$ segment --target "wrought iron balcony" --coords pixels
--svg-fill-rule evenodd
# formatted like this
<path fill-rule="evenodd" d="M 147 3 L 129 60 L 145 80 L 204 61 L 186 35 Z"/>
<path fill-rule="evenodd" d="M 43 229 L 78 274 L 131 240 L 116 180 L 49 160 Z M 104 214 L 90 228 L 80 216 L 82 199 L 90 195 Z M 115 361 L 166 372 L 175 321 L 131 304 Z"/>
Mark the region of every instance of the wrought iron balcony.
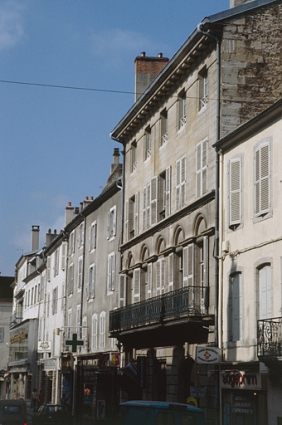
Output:
<path fill-rule="evenodd" d="M 10 326 L 12 326 L 19 323 L 23 320 L 22 313 L 21 309 L 17 309 L 10 318 Z"/>
<path fill-rule="evenodd" d="M 110 312 L 110 319 L 109 332 L 118 332 L 158 323 L 163 323 L 172 320 L 182 319 L 191 316 L 203 316 L 208 314 L 208 301 L 209 293 L 207 287 L 185 287 L 178 290 L 172 291 L 150 299 L 125 306 Z"/>
<path fill-rule="evenodd" d="M 266 358 L 276 360 L 280 357 L 282 358 L 282 316 L 277 318 L 273 318 L 261 320 L 258 321 L 257 334 L 257 353 L 258 357 L 262 358 Z"/>

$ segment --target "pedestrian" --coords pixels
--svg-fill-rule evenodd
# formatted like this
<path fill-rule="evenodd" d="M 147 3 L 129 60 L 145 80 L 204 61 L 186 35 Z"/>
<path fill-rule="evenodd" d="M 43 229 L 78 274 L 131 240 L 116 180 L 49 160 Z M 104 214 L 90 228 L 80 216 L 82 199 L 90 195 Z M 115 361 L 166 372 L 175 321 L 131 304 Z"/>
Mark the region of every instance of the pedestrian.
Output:
<path fill-rule="evenodd" d="M 42 389 L 41 389 L 38 396 L 38 407 L 40 407 L 44 402 L 44 394 Z"/>
<path fill-rule="evenodd" d="M 38 399 L 38 393 L 36 388 L 34 388 L 31 394 L 31 407 L 32 407 L 34 412 L 36 412 Z"/>

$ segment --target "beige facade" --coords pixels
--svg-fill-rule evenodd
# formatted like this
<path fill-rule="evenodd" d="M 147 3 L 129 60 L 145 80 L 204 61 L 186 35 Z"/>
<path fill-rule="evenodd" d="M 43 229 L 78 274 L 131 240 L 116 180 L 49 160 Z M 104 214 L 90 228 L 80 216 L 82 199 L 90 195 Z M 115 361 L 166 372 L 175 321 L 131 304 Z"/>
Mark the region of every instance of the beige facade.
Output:
<path fill-rule="evenodd" d="M 222 153 L 221 184 L 222 188 L 221 209 L 222 225 L 221 258 L 221 291 L 222 309 L 221 314 L 222 382 L 223 400 L 226 405 L 232 396 L 241 398 L 249 409 L 249 420 L 255 416 L 255 410 L 260 413 L 256 423 L 261 424 L 267 423 L 272 424 L 281 420 L 281 366 L 279 366 L 281 359 L 281 273 L 282 269 L 281 254 L 281 214 L 280 185 L 281 131 L 280 100 L 253 120 L 225 138 L 218 145 Z M 235 416 L 246 416 L 240 408 Z"/>
<path fill-rule="evenodd" d="M 232 3 L 230 10 L 204 19 L 175 55 L 112 131 L 112 138 L 124 145 L 124 217 L 119 309 L 111 312 L 112 321 L 110 331 L 123 345 L 125 374 L 136 365 L 136 388 L 123 386 L 129 396 L 185 401 L 199 385 L 206 395 L 197 399 L 197 404 L 205 410 L 207 420 L 213 421 L 219 409 L 219 391 L 215 379 L 221 380 L 218 364 L 209 367 L 196 364 L 196 351 L 198 347 L 220 346 L 221 323 L 217 314 L 222 299 L 217 297 L 219 288 L 217 244 L 219 208 L 218 181 L 220 154 L 212 149 L 215 142 L 237 128 L 278 99 L 281 76 L 277 59 L 281 48 L 280 29 L 281 1 L 264 1 Z M 184 300 L 187 292 L 188 307 L 182 317 L 175 308 L 175 298 L 179 293 Z M 241 352 L 241 348 L 236 346 L 228 351 L 229 359 Z M 225 313 L 221 316 L 226 328 L 228 319 Z M 140 374 L 146 381 L 146 385 L 140 385 Z M 246 361 L 251 354 L 249 349 L 244 355 Z M 272 49 L 276 39 L 276 51 Z"/>

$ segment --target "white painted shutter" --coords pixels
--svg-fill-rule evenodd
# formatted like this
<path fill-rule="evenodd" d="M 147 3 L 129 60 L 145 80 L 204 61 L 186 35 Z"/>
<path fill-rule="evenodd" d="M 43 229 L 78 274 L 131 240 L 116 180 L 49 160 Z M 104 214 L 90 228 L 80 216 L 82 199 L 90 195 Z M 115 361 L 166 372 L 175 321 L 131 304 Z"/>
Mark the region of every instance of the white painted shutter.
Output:
<path fill-rule="evenodd" d="M 47 258 L 47 281 L 50 281 L 51 279 L 51 258 L 49 255 Z"/>
<path fill-rule="evenodd" d="M 151 225 L 153 225 L 157 223 L 157 211 L 158 189 L 158 179 L 156 176 L 151 179 L 151 192 L 150 190 L 151 195 L 150 199 L 151 211 L 151 220 L 150 218 Z"/>
<path fill-rule="evenodd" d="M 62 270 L 65 270 L 66 264 L 66 243 L 63 243 L 62 246 L 62 252 L 61 250 L 62 254 L 61 267 Z"/>
<path fill-rule="evenodd" d="M 156 277 L 156 293 L 158 297 L 161 293 L 161 263 L 160 259 L 158 259 L 156 265 L 157 270 Z"/>
<path fill-rule="evenodd" d="M 161 261 L 161 293 L 164 293 L 165 291 L 165 267 L 166 263 L 165 258 L 162 258 Z"/>
<path fill-rule="evenodd" d="M 183 248 L 183 286 L 194 286 L 194 246 L 193 244 L 189 244 Z"/>
<path fill-rule="evenodd" d="M 86 299 L 89 300 L 90 290 L 90 272 L 91 274 L 90 270 L 91 270 L 89 267 L 88 272 L 88 279 L 86 285 Z"/>
<path fill-rule="evenodd" d="M 113 236 L 117 235 L 116 234 L 116 212 L 117 214 L 116 206 L 113 210 Z"/>
<path fill-rule="evenodd" d="M 148 189 L 146 185 L 143 189 L 143 230 L 144 232 L 147 228 L 147 189 Z"/>
<path fill-rule="evenodd" d="M 135 195 L 134 210 L 134 236 L 137 236 L 139 233 L 139 193 L 138 191 Z"/>
<path fill-rule="evenodd" d="M 260 315 L 259 320 L 270 318 L 272 317 L 272 290 L 271 273 L 271 269 L 270 265 L 266 265 L 261 269 L 259 271 L 259 288 L 260 300 L 259 298 L 260 306 Z"/>
<path fill-rule="evenodd" d="M 95 288 L 96 272 L 96 264 L 93 264 L 92 273 L 91 290 L 90 296 L 93 298 L 95 297 Z"/>
<path fill-rule="evenodd" d="M 132 294 L 133 292 L 133 297 L 132 302 L 135 303 L 140 301 L 140 291 L 141 275 L 141 271 L 139 267 L 138 269 L 134 269 L 133 276 L 133 289 Z"/>
<path fill-rule="evenodd" d="M 201 143 L 199 143 L 196 148 L 196 196 L 197 198 L 201 196 Z"/>
<path fill-rule="evenodd" d="M 186 157 L 183 157 L 181 160 L 181 208 L 183 208 L 186 202 Z"/>
<path fill-rule="evenodd" d="M 124 307 L 126 304 L 126 292 L 127 276 L 124 274 L 120 274 L 119 277 L 119 307 Z"/>
<path fill-rule="evenodd" d="M 130 233 L 130 227 L 129 210 L 129 200 L 127 200 L 125 204 L 125 241 L 128 241 L 130 238 L 129 231 Z"/>
<path fill-rule="evenodd" d="M 147 266 L 147 274 L 146 291 L 146 299 L 151 298 L 152 296 L 152 281 L 152 263 L 149 263 Z"/>
<path fill-rule="evenodd" d="M 112 292 L 115 288 L 115 253 L 113 253 L 111 257 L 111 287 L 110 289 Z"/>
<path fill-rule="evenodd" d="M 208 145 L 206 140 L 205 139 L 202 143 L 202 178 L 201 193 L 202 195 L 206 193 L 207 189 L 207 149 Z"/>
<path fill-rule="evenodd" d="M 174 284 L 174 259 L 175 261 L 174 253 L 170 253 L 168 257 L 168 272 L 167 270 L 168 276 L 168 286 L 170 291 L 173 290 Z"/>
<path fill-rule="evenodd" d="M 181 198 L 180 193 L 180 161 L 179 159 L 176 163 L 176 210 L 178 210 L 182 207 L 180 207 L 180 202 Z"/>
<path fill-rule="evenodd" d="M 167 167 L 166 169 L 165 180 L 165 190 L 164 201 L 165 213 L 165 217 L 168 217 L 170 214 L 171 213 L 170 208 L 170 181 L 171 171 L 171 167 Z"/>
<path fill-rule="evenodd" d="M 270 151 L 269 143 L 260 147 L 256 150 L 255 157 L 255 211 L 256 215 L 264 214 L 268 212 L 270 208 L 270 182 L 269 149 Z"/>
<path fill-rule="evenodd" d="M 235 225 L 241 223 L 241 158 L 237 158 L 230 161 L 230 174 L 229 179 L 230 177 L 229 190 L 230 195 L 229 204 L 229 211 L 230 217 L 229 221 L 230 225 Z"/>

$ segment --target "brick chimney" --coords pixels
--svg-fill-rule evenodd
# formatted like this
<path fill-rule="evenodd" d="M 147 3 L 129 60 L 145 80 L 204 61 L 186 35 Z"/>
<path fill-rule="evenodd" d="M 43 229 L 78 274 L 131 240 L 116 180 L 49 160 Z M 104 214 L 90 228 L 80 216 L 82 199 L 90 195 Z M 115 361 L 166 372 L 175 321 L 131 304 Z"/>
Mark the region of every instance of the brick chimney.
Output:
<path fill-rule="evenodd" d="M 234 8 L 235 7 L 251 1 L 255 1 L 253 0 L 230 0 L 230 8 Z"/>
<path fill-rule="evenodd" d="M 33 225 L 32 228 L 32 234 L 31 249 L 32 253 L 34 251 L 38 251 L 39 247 L 39 236 L 40 226 Z"/>
<path fill-rule="evenodd" d="M 163 57 L 163 53 L 159 53 L 157 57 L 146 57 L 146 52 L 141 52 L 141 56 L 137 56 L 135 59 L 135 103 L 155 78 L 165 66 L 168 62 L 170 58 Z"/>

